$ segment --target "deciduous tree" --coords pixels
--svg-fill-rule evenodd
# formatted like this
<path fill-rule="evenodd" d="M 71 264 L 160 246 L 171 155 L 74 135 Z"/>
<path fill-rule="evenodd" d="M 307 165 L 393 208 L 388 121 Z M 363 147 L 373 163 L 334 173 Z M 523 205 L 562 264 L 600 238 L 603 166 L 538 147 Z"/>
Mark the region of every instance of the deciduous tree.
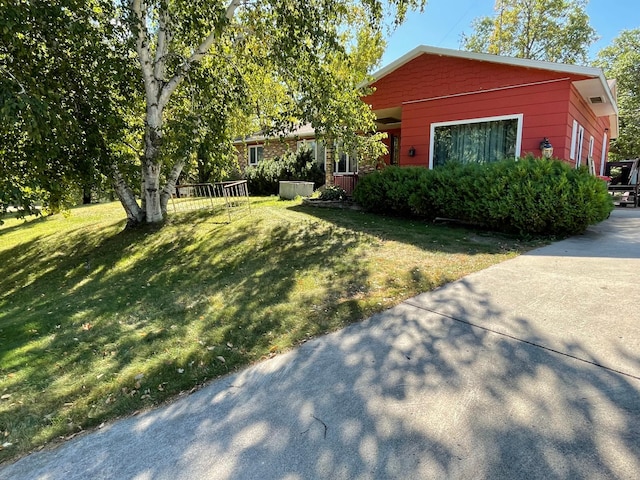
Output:
<path fill-rule="evenodd" d="M 619 112 L 620 132 L 619 137 L 612 141 L 610 149 L 611 159 L 622 160 L 640 157 L 640 29 L 622 31 L 619 36 L 613 40 L 612 44 L 600 51 L 594 64 L 603 69 L 608 78 L 616 79 Z"/>
<path fill-rule="evenodd" d="M 114 189 L 124 207 L 130 224 L 161 221 L 177 178 L 191 157 L 210 158 L 213 148 L 226 149 L 234 132 L 230 121 L 239 115 L 255 115 L 264 131 L 275 135 L 300 122 L 311 122 L 319 134 L 356 143 L 357 134 L 374 130 L 373 115 L 360 100 L 362 81 L 381 53 L 381 32 L 390 19 L 399 24 L 408 8 L 424 6 L 425 0 L 248 0 L 124 0 L 116 3 L 108 0 L 62 0 L 55 2 L 24 2 L 9 11 L 17 17 L 3 40 L 12 46 L 0 52 L 3 85 L 9 89 L 9 99 L 3 98 L 3 115 L 12 120 L 11 129 L 3 130 L 3 148 L 12 143 L 13 160 L 1 177 L 13 185 L 14 173 L 46 192 L 54 190 L 46 176 L 51 172 L 69 172 L 68 178 L 79 173 L 69 152 L 41 155 L 47 146 L 59 150 L 61 145 L 88 145 L 73 129 L 82 124 L 78 116 L 65 123 L 71 99 L 87 100 L 81 110 L 88 125 L 96 125 L 98 147 L 85 156 L 112 177 Z M 84 79 L 88 86 L 64 89 L 65 72 L 52 75 L 60 58 L 69 58 L 67 71 Z M 42 160 L 42 167 L 25 174 L 19 165 L 33 166 L 27 160 L 33 153 Z M 44 92 L 55 91 L 54 102 L 38 90 L 43 74 L 50 79 Z M 39 45 L 45 45 L 47 69 L 40 70 Z M 137 151 L 137 180 L 132 175 L 131 151 Z M 30 66 L 19 76 L 16 59 L 20 57 Z M 139 80 L 131 82 L 127 75 L 131 66 L 136 66 Z M 87 55 L 77 62 L 76 42 Z M 30 101 L 48 115 L 34 114 Z M 16 110 L 11 110 L 15 98 L 24 103 Z M 141 128 L 140 141 L 130 138 Z M 32 13 L 25 17 L 23 5 Z M 57 36 L 65 46 L 58 48 Z"/>
<path fill-rule="evenodd" d="M 176 181 L 185 164 L 185 158 L 163 159 L 163 141 L 172 102 L 181 88 L 199 98 L 208 87 L 207 106 L 224 119 L 236 108 L 255 109 L 267 132 L 279 132 L 298 121 L 310 121 L 320 134 L 353 138 L 356 131 L 370 131 L 373 127 L 372 115 L 359 100 L 363 71 L 371 66 L 362 64 L 362 48 L 379 37 L 387 8 L 399 22 L 408 8 L 423 5 L 422 0 L 395 0 L 385 3 L 378 0 L 315 0 L 300 2 L 292 0 L 212 1 L 130 0 L 126 22 L 131 28 L 144 85 L 146 107 L 144 141 L 142 160 L 143 202 L 138 204 L 131 188 L 116 175 L 116 190 L 132 223 L 161 221 Z M 354 37 L 349 25 L 356 19 L 367 19 Z M 266 104 L 256 91 L 268 98 L 278 94 L 279 102 Z M 196 113 L 188 124 L 194 127 L 203 119 Z"/>
<path fill-rule="evenodd" d="M 587 0 L 495 0 L 495 15 L 491 17 L 482 17 L 475 19 L 472 25 L 474 31 L 469 35 L 463 35 L 462 40 L 463 49 L 471 51 L 554 62 L 574 64 L 586 64 L 589 46 L 597 39 L 595 30 L 591 27 L 586 10 Z"/>
<path fill-rule="evenodd" d="M 115 156 L 115 141 L 120 142 L 129 126 L 126 122 L 126 107 L 134 93 L 135 71 L 127 60 L 124 45 L 118 42 L 117 26 L 111 21 L 117 14 L 111 1 L 93 0 L 23 1 L 0 3 L 0 214 L 10 204 L 22 206 L 29 211 L 36 199 L 53 208 L 59 207 L 83 186 L 90 185 L 104 172 L 109 160 Z"/>

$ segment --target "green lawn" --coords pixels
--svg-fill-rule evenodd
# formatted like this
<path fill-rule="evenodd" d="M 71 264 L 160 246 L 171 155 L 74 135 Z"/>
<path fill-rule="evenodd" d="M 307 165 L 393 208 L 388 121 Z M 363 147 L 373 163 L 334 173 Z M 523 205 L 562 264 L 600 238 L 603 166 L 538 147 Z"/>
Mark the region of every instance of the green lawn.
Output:
<path fill-rule="evenodd" d="M 286 350 L 310 337 L 338 329 L 398 303 L 407 298 L 512 257 L 534 245 L 508 237 L 345 210 L 316 209 L 270 198 L 253 198 L 252 213 L 225 224 L 223 218 L 200 213 L 173 216 L 164 227 L 125 232 L 123 210 L 118 203 L 74 208 L 69 214 L 23 221 L 8 218 L 0 229 L 0 459 L 5 462 L 53 440 L 67 438 L 110 419 L 150 407 L 226 373 Z"/>

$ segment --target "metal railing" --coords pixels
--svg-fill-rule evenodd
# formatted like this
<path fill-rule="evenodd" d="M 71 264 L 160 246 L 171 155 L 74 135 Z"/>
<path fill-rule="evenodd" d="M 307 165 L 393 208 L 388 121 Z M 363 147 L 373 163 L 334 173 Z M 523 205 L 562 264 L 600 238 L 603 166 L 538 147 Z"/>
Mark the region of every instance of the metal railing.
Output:
<path fill-rule="evenodd" d="M 234 214 L 241 213 L 246 210 L 250 214 L 250 204 L 248 188 L 246 179 L 237 181 L 231 181 L 211 183 L 187 184 L 176 185 L 174 193 L 171 198 L 171 203 L 174 213 L 181 213 L 208 209 L 213 211 L 225 209 L 230 223 Z"/>

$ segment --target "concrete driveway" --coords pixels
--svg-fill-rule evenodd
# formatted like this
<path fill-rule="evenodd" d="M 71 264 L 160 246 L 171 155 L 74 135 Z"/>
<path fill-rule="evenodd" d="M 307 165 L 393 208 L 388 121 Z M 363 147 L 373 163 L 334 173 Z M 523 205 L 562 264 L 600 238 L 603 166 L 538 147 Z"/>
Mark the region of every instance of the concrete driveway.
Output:
<path fill-rule="evenodd" d="M 582 235 L 534 251 L 409 300 L 362 323 L 309 342 L 298 349 L 222 379 L 204 389 L 169 406 L 117 422 L 49 451 L 38 452 L 0 470 L 1 479 L 371 479 L 500 478 L 509 479 L 638 478 L 640 467 L 640 209 L 619 209 L 606 221 Z"/>

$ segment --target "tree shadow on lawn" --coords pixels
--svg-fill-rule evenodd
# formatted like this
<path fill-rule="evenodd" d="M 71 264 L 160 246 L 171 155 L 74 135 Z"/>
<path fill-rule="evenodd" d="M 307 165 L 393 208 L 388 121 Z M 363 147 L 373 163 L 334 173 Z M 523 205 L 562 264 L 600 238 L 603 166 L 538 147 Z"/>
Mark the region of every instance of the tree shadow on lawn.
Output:
<path fill-rule="evenodd" d="M 251 219 L 244 229 L 228 229 L 223 225 L 213 225 L 204 234 L 190 219 L 183 226 L 202 236 L 208 234 L 227 235 L 223 241 L 196 241 L 186 234 L 167 241 L 155 230 L 127 231 L 106 237 L 81 229 L 61 235 L 58 255 L 48 258 L 34 257 L 37 241 L 15 247 L 4 255 L 19 255 L 25 269 L 42 267 L 35 282 L 27 283 L 28 272 L 13 273 L 10 281 L 26 284 L 5 300 L 2 325 L 4 343 L 0 358 L 3 390 L 11 392 L 13 405 L 0 413 L 0 431 L 21 431 L 20 422 L 41 427 L 27 427 L 18 443 L 33 441 L 27 436 L 58 422 L 57 434 L 67 434 L 98 424 L 103 419 L 147 407 L 194 385 L 278 350 L 277 340 L 287 334 L 294 343 L 315 334 L 342 326 L 345 318 L 364 318 L 356 302 L 338 301 L 351 284 L 362 281 L 368 275 L 354 263 L 341 263 L 356 243 L 347 233 L 329 228 L 318 238 L 281 224 L 248 255 L 238 246 L 259 236 L 261 219 Z M 291 312 L 282 312 L 282 304 L 290 294 L 297 280 L 295 273 L 319 264 L 341 272 L 327 288 L 319 305 L 299 314 L 310 318 L 305 326 L 291 323 Z M 144 364 L 146 375 L 137 388 L 132 362 Z M 83 406 L 95 405 L 90 418 L 74 412 L 74 401 Z M 210 303 L 222 291 L 233 308 Z M 27 390 L 34 400 L 23 404 L 20 400 Z M 42 411 L 41 399 L 54 411 Z"/>
<path fill-rule="evenodd" d="M 407 218 L 383 215 L 358 210 L 323 208 L 301 205 L 290 207 L 290 210 L 300 212 L 333 223 L 338 226 L 373 235 L 384 239 L 412 245 L 424 250 L 454 254 L 459 253 L 472 255 L 479 253 L 504 253 L 508 251 L 523 251 L 545 244 L 546 240 L 537 238 L 525 240 L 513 235 L 472 228 L 458 223 L 436 223 L 417 218 Z"/>
<path fill-rule="evenodd" d="M 517 331 L 510 337 L 465 322 L 481 324 L 484 317 L 509 315 L 492 304 L 490 292 L 473 291 L 473 286 L 462 281 L 472 297 L 485 299 L 482 305 L 473 305 L 478 317 L 468 318 L 468 306 L 453 299 L 442 300 L 453 314 L 446 317 L 405 304 L 333 334 L 307 342 L 298 349 L 219 380 L 208 387 L 172 405 L 118 422 L 96 433 L 72 440 L 54 451 L 37 453 L 1 470 L 0 474 L 13 478 L 210 478 L 214 479 L 391 478 L 633 478 L 640 464 L 640 380 L 537 347 L 551 341 L 526 318 L 517 318 Z M 562 348 L 582 357 L 601 361 L 601 355 L 575 343 Z"/>

